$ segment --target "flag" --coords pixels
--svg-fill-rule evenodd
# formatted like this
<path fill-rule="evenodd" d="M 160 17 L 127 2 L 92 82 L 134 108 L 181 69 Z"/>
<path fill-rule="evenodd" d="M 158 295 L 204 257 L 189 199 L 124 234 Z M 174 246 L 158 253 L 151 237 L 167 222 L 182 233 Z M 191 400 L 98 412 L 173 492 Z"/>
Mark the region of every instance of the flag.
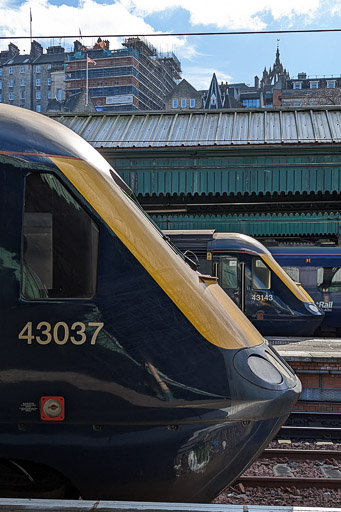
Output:
<path fill-rule="evenodd" d="M 89 57 L 87 57 L 87 61 L 94 64 L 95 66 L 97 64 L 96 61 L 95 61 Z"/>

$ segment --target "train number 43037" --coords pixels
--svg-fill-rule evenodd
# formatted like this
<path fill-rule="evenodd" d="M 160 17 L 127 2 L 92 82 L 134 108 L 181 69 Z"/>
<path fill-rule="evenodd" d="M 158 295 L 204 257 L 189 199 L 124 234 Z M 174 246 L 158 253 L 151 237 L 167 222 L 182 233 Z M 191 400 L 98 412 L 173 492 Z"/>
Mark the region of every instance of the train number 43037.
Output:
<path fill-rule="evenodd" d="M 35 325 L 31 322 L 27 322 L 18 335 L 18 339 L 25 340 L 29 346 L 34 341 L 41 345 L 48 345 L 51 341 L 59 345 L 63 345 L 70 341 L 74 345 L 81 345 L 85 343 L 90 339 L 90 345 L 95 345 L 98 335 L 104 324 L 103 322 L 89 322 L 86 324 L 82 322 L 76 321 L 69 327 L 67 323 L 61 321 L 54 324 L 44 321 L 42 321 Z"/>

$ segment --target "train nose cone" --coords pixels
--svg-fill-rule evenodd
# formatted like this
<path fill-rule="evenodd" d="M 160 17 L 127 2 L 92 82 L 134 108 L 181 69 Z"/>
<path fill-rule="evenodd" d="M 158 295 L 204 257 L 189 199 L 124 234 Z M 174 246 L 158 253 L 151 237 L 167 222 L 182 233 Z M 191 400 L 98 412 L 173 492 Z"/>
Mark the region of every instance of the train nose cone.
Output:
<path fill-rule="evenodd" d="M 263 403 L 263 419 L 267 418 L 267 413 L 270 418 L 288 415 L 298 399 L 302 389 L 300 381 L 289 365 L 279 355 L 269 344 L 265 343 L 255 347 L 242 349 L 236 353 L 233 360 L 233 364 L 236 371 L 242 378 L 238 383 L 241 387 L 246 389 L 250 398 Z M 270 405 L 268 413 L 266 404 Z"/>
<path fill-rule="evenodd" d="M 182 447 L 176 460 L 177 481 L 189 493 L 191 502 L 201 502 L 210 501 L 225 488 L 234 482 L 262 452 L 276 434 L 289 415 L 297 400 L 301 391 L 301 383 L 291 369 L 272 347 L 264 343 L 263 345 L 240 349 L 232 354 L 230 350 L 225 352 L 225 366 L 229 375 L 230 399 L 221 410 L 221 421 L 210 427 L 199 428 Z M 188 501 L 180 492 L 179 501 Z"/>

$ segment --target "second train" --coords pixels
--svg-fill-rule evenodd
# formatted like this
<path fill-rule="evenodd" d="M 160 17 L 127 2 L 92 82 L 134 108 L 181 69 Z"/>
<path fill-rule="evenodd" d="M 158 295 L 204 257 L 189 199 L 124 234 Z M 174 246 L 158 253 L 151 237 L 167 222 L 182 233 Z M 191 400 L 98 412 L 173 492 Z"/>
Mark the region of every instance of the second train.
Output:
<path fill-rule="evenodd" d="M 232 299 L 261 333 L 266 336 L 311 336 L 319 329 L 325 315 L 316 305 L 311 297 L 300 284 L 295 282 L 281 267 L 266 247 L 258 241 L 251 237 L 240 233 L 219 233 L 214 230 L 168 230 L 164 233 L 171 239 L 174 244 L 199 266 L 201 272 L 215 276 L 224 290 Z"/>

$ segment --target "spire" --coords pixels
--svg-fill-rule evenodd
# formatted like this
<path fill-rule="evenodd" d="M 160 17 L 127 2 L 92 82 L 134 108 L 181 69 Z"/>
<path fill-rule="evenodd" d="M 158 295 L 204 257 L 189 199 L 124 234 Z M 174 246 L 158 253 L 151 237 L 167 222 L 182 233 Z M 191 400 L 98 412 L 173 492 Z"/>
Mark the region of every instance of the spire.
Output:
<path fill-rule="evenodd" d="M 222 108 L 222 101 L 221 94 L 217 79 L 215 74 L 214 72 L 211 82 L 204 104 L 204 109 L 217 109 Z"/>

